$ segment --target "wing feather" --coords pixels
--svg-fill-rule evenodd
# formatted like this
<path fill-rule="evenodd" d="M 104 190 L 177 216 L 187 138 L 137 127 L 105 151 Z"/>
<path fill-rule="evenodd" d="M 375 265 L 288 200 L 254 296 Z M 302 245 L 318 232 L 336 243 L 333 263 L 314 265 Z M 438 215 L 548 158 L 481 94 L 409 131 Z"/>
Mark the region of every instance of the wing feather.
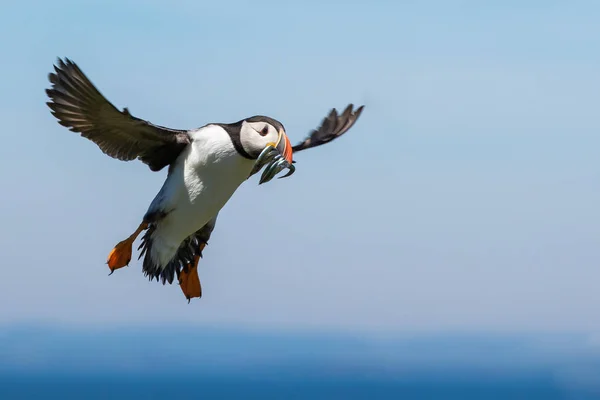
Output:
<path fill-rule="evenodd" d="M 125 161 L 138 159 L 148 165 L 151 170 L 157 171 L 172 163 L 191 140 L 187 132 L 159 126 L 133 116 L 126 107 L 121 112 L 104 97 L 74 62 L 68 59 L 60 59 L 54 68 L 55 72 L 48 75 L 52 88 L 45 90 L 50 100 L 47 104 L 60 124 L 92 141 L 108 156 Z"/>
<path fill-rule="evenodd" d="M 340 115 L 335 108 L 330 111 L 327 117 L 324 118 L 319 128 L 312 131 L 304 141 L 292 147 L 294 152 L 295 152 L 322 145 L 331 141 L 339 137 L 348 131 L 355 123 L 361 114 L 365 106 L 360 106 L 353 112 L 354 105 L 350 103 Z"/>

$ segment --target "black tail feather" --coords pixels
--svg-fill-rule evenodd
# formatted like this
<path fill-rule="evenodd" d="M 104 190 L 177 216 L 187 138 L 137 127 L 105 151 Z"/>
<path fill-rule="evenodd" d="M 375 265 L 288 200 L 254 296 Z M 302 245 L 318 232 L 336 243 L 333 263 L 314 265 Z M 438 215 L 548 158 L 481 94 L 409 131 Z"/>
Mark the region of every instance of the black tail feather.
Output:
<path fill-rule="evenodd" d="M 214 227 L 214 223 L 212 220 L 199 230 L 185 239 L 181 244 L 177 252 L 170 262 L 163 268 L 155 264 L 151 257 L 153 240 L 152 236 L 157 227 L 155 223 L 150 224 L 141 240 L 141 244 L 137 250 L 141 250 L 138 260 L 144 256 L 143 265 L 143 273 L 151 281 L 155 279 L 159 282 L 172 284 L 175 278 L 179 281 L 179 276 L 182 269 L 186 268 L 188 264 L 192 263 L 196 256 L 202 257 L 201 244 L 207 244 Z"/>

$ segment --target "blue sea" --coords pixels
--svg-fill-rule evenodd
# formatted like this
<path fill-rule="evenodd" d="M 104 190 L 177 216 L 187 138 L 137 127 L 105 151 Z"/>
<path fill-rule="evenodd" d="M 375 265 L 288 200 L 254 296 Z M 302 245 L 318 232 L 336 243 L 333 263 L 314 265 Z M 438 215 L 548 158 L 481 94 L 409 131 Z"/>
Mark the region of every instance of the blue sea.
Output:
<path fill-rule="evenodd" d="M 188 371 L 177 376 L 145 375 L 81 377 L 77 375 L 54 375 L 50 374 L 39 376 L 30 375 L 4 376 L 0 381 L 0 399 L 45 399 L 49 398 L 66 399 L 196 399 L 403 399 L 527 399 L 531 400 L 578 399 L 599 399 L 592 393 L 565 391 L 548 377 L 540 376 L 526 376 L 509 379 L 487 380 L 480 381 L 476 375 L 456 382 L 425 376 L 415 381 L 403 381 L 368 379 L 359 377 L 340 379 L 306 380 L 301 377 L 280 379 L 253 379 L 242 376 L 226 376 L 209 378 L 195 375 Z"/>
<path fill-rule="evenodd" d="M 382 338 L 327 334 L 285 334 L 230 331 L 203 328 L 157 329 L 132 328 L 109 331 L 54 329 L 43 327 L 13 327 L 0 330 L 0 399 L 305 399 L 545 399 L 600 399 L 600 350 L 584 335 L 535 335 L 523 336 L 463 335 L 417 335 Z"/>

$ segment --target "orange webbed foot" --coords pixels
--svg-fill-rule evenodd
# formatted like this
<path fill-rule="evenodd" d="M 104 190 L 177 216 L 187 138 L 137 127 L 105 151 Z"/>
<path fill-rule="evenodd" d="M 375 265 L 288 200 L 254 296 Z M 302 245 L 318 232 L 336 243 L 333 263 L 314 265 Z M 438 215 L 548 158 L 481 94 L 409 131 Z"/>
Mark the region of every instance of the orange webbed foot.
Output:
<path fill-rule="evenodd" d="M 189 303 L 191 299 L 195 297 L 200 298 L 202 295 L 202 291 L 197 268 L 200 256 L 196 255 L 193 263 L 188 265 L 180 271 L 179 283 L 182 291 Z"/>
<path fill-rule="evenodd" d="M 107 263 L 111 271 L 110 275 L 117 269 L 124 267 L 128 265 L 131 259 L 132 253 L 132 247 L 133 243 L 137 237 L 141 232 L 147 228 L 147 223 L 142 223 L 134 233 L 128 238 L 118 243 L 115 247 L 109 254 L 107 261 Z"/>
<path fill-rule="evenodd" d="M 133 241 L 126 239 L 117 244 L 113 250 L 110 253 L 107 260 L 107 263 L 111 271 L 111 274 L 117 269 L 124 267 L 128 265 L 131 259 L 132 253 L 132 247 Z"/>

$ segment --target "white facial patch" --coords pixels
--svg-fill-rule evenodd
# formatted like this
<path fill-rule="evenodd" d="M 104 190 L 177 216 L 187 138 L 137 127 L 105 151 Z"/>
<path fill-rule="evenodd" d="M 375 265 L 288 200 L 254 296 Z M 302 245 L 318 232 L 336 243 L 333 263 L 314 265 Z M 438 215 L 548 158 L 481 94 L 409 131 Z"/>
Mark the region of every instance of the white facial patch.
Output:
<path fill-rule="evenodd" d="M 243 121 L 240 133 L 240 141 L 245 151 L 257 157 L 266 146 L 270 142 L 276 143 L 278 136 L 277 130 L 271 125 L 265 122 L 249 122 Z M 265 126 L 267 128 L 265 136 L 263 134 Z"/>

